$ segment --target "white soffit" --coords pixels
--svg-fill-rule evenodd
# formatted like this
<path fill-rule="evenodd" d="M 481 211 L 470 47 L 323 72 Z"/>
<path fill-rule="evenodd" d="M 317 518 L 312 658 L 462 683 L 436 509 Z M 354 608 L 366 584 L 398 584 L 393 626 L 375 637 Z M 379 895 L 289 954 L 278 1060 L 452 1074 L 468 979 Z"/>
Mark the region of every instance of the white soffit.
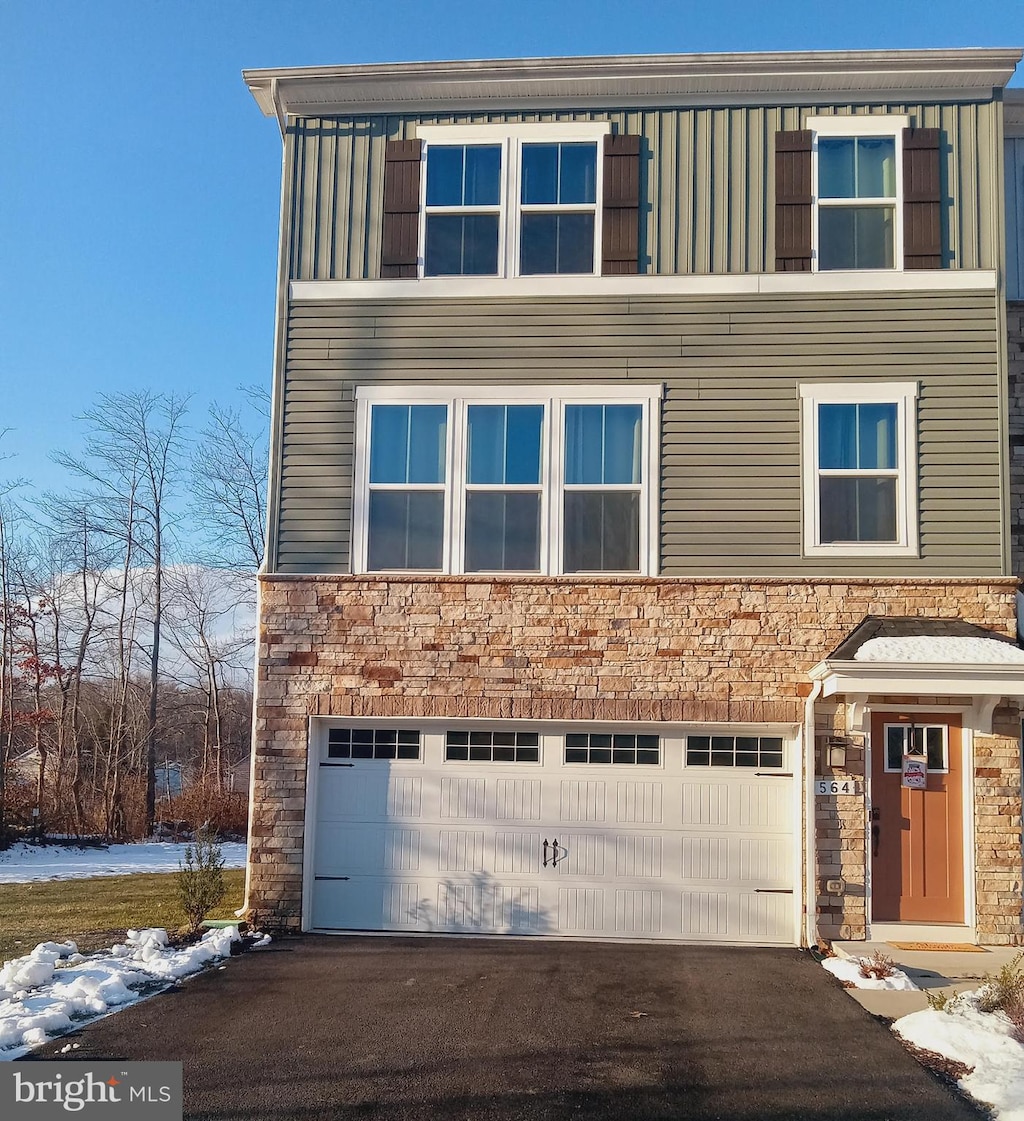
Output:
<path fill-rule="evenodd" d="M 892 93 L 987 97 L 1007 83 L 1023 54 L 1019 49 L 971 48 L 946 50 L 657 55 L 402 63 L 252 70 L 243 70 L 243 77 L 265 115 L 281 117 L 410 110 L 469 104 L 491 107 L 533 105 L 623 105 L 645 102 L 742 98 L 748 102 L 792 96 L 805 101 L 826 102 L 839 95 Z"/>

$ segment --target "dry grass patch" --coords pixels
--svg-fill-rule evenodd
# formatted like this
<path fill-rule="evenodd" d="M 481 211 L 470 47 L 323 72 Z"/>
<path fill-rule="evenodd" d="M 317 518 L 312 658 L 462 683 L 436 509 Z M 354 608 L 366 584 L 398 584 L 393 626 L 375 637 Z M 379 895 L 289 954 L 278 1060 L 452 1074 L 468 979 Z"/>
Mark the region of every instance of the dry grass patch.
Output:
<path fill-rule="evenodd" d="M 27 953 L 40 941 L 74 939 L 83 953 L 106 947 L 123 938 L 127 927 L 163 927 L 172 932 L 185 924 L 177 886 L 177 873 L 158 873 L 1 885 L 0 890 L 0 961 Z M 233 911 L 243 904 L 244 870 L 234 869 L 222 872 L 227 894 L 210 918 L 234 918 Z"/>

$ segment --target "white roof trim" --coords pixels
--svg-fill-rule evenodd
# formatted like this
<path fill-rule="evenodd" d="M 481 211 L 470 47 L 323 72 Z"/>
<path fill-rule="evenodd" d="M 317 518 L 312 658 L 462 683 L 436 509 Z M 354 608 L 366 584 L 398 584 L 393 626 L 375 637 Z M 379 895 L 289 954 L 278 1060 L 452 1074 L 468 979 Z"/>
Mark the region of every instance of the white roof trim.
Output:
<path fill-rule="evenodd" d="M 904 695 L 919 694 L 964 697 L 1024 697 L 1024 666 L 1013 664 L 926 663 L 888 662 L 833 661 L 825 659 L 810 670 L 810 679 L 822 682 L 822 695 L 883 693 Z"/>
<path fill-rule="evenodd" d="M 448 105 L 473 103 L 490 107 L 548 103 L 566 106 L 601 103 L 618 106 L 643 100 L 745 96 L 751 101 L 807 93 L 820 102 L 835 94 L 937 92 L 952 95 L 990 96 L 1008 82 L 1023 52 L 1005 47 L 906 51 L 792 52 L 628 56 L 424 62 L 245 70 L 242 76 L 266 116 L 312 116 L 352 112 L 417 111 Z"/>
<path fill-rule="evenodd" d="M 814 273 L 650 274 L 609 276 L 533 276 L 510 278 L 482 277 L 431 277 L 427 278 L 290 281 L 290 298 L 297 301 L 387 300 L 416 299 L 477 299 L 640 296 L 820 295 L 824 293 L 934 291 L 995 291 L 997 276 L 994 270 L 945 269 L 941 270 L 886 270 L 834 271 Z"/>

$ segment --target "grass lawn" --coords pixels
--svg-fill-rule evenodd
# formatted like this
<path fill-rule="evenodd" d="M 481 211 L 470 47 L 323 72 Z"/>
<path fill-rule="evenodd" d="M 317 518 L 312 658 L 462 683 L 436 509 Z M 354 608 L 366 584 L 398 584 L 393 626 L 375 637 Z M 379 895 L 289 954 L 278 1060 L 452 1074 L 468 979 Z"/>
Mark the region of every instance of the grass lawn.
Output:
<path fill-rule="evenodd" d="M 74 939 L 82 952 L 90 952 L 122 941 L 128 928 L 165 927 L 170 933 L 184 925 L 184 916 L 179 906 L 175 872 L 0 885 L 0 961 L 27 953 L 41 941 Z M 244 870 L 232 869 L 223 872 L 227 892 L 220 905 L 210 914 L 209 918 L 234 918 L 233 911 L 243 904 Z"/>

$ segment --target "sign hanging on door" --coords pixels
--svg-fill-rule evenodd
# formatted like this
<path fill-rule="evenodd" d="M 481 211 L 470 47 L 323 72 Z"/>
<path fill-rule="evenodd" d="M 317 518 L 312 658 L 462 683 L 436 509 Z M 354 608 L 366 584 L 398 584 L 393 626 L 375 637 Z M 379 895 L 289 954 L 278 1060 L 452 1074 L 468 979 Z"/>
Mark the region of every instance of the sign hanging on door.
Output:
<path fill-rule="evenodd" d="M 901 785 L 905 788 L 923 790 L 927 788 L 927 763 L 924 757 L 916 755 L 903 755 L 902 762 L 902 780 Z"/>

